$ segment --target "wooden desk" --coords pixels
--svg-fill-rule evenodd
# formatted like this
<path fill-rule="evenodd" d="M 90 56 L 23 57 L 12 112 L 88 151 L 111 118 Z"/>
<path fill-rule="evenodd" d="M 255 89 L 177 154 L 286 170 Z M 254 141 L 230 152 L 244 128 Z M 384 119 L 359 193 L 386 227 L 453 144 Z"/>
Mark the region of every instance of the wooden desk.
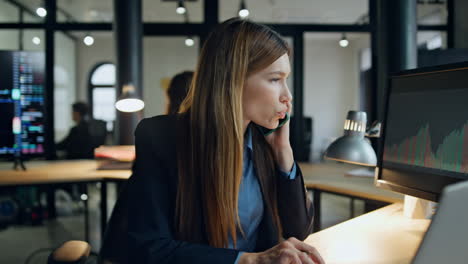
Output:
<path fill-rule="evenodd" d="M 110 181 L 127 180 L 131 174 L 131 170 L 96 170 L 100 162 L 92 160 L 79 160 L 75 161 L 35 161 L 27 163 L 28 171 L 15 171 L 11 169 L 12 164 L 8 163 L 4 163 L 0 165 L 0 186 L 17 186 L 51 184 L 76 183 L 102 182 L 101 201 L 106 201 L 107 194 L 106 183 Z M 373 184 L 373 178 L 349 177 L 344 176 L 346 171 L 360 167 L 332 162 L 321 164 L 300 163 L 307 189 L 313 191 L 315 212 L 314 232 L 320 230 L 320 226 L 321 208 L 320 204 L 322 192 L 331 193 L 348 197 L 362 199 L 366 201 L 378 201 L 388 203 L 392 203 L 402 201 L 403 196 L 389 191 L 377 188 Z M 101 218 L 101 229 L 105 230 L 107 220 L 106 218 L 108 209 L 106 202 L 101 202 L 101 213 L 104 217 Z M 351 211 L 353 211 L 353 203 L 351 203 Z"/>
<path fill-rule="evenodd" d="M 100 162 L 93 160 L 78 160 L 74 161 L 34 161 L 26 163 L 27 171 L 16 171 L 11 169 L 12 163 L 2 163 L 0 166 L 0 186 L 28 186 L 77 183 L 82 183 L 101 182 L 101 187 L 100 193 L 101 199 L 100 205 L 101 217 L 101 232 L 104 233 L 107 222 L 107 182 L 112 181 L 126 181 L 131 175 L 131 170 L 97 170 Z M 88 223 L 87 210 L 85 210 L 85 222 L 86 236 L 88 236 Z M 48 204 L 54 203 L 53 192 L 48 192 Z"/>
<path fill-rule="evenodd" d="M 397 203 L 350 220 L 313 234 L 305 240 L 318 249 L 328 264 L 352 263 L 367 264 L 399 264 L 410 263 L 429 224 L 429 220 L 412 220 L 402 217 L 402 203 Z M 53 161 L 31 162 L 27 163 L 28 172 L 10 170 L 11 164 L 0 164 L 0 186 L 36 185 L 45 184 L 91 182 L 104 182 L 101 194 L 101 212 L 105 217 L 107 215 L 105 181 L 127 180 L 131 174 L 130 170 L 97 171 L 98 162 L 90 160 L 83 161 Z M 374 187 L 372 178 L 345 177 L 344 172 L 357 167 L 340 164 L 312 164 L 300 163 L 307 188 L 317 192 L 328 192 L 366 199 L 373 199 L 391 203 L 403 200 L 401 195 Z M 100 224 L 104 230 L 106 220 L 104 216 Z M 320 206 L 316 206 L 316 212 L 320 210 Z"/>
<path fill-rule="evenodd" d="M 429 226 L 430 220 L 413 219 L 409 219 L 403 216 L 403 207 L 402 203 L 396 203 L 364 215 L 355 218 L 313 234 L 308 237 L 305 242 L 317 248 L 320 253 L 324 258 L 327 264 L 409 264 L 413 258 L 422 239 L 424 234 Z"/>
<path fill-rule="evenodd" d="M 307 189 L 313 192 L 313 200 L 315 212 L 314 231 L 321 231 L 321 205 L 321 193 L 324 192 L 351 198 L 350 209 L 350 216 L 354 217 L 354 198 L 363 200 L 368 205 L 373 204 L 379 206 L 390 204 L 403 201 L 403 195 L 376 187 L 374 185 L 374 178 L 368 177 L 355 177 L 345 176 L 345 172 L 358 168 L 362 168 L 362 166 L 358 166 L 333 162 L 327 162 L 319 164 L 301 163 L 299 164 L 303 174 L 305 183 Z M 371 206 L 370 210 L 375 209 L 375 206 Z"/>
<path fill-rule="evenodd" d="M 0 168 L 0 186 L 11 185 L 34 185 L 60 183 L 69 183 L 88 182 L 108 180 L 127 180 L 131 174 L 131 170 L 97 170 L 100 161 L 88 160 L 77 160 L 75 161 L 35 161 L 26 163 L 27 171 L 16 171 L 11 169 L 12 164 L 3 164 Z"/>

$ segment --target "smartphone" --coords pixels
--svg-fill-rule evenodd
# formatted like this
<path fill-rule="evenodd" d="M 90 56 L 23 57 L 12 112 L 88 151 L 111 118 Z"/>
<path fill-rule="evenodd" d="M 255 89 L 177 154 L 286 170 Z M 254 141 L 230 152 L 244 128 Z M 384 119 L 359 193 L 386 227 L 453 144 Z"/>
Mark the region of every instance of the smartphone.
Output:
<path fill-rule="evenodd" d="M 264 127 L 261 127 L 262 131 L 265 137 L 269 135 L 280 128 L 289 121 L 290 118 L 289 113 L 286 113 L 284 119 L 280 119 L 277 128 L 273 129 L 269 129 Z"/>

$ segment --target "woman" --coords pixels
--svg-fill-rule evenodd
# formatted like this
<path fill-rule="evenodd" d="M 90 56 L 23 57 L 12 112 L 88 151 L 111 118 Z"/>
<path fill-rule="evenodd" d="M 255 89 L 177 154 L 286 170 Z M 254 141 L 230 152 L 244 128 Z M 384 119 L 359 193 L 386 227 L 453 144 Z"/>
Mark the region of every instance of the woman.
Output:
<path fill-rule="evenodd" d="M 259 125 L 273 130 L 284 116 L 291 111 L 291 95 L 285 81 L 290 72 L 289 48 L 279 35 L 267 27 L 243 20 L 230 19 L 217 27 L 208 37 L 202 50 L 190 91 L 183 103 L 179 115 L 160 116 L 142 120 L 136 130 L 136 159 L 133 176 L 129 183 L 129 204 L 135 205 L 129 209 L 129 239 L 130 261 L 137 263 L 325 263 L 314 248 L 300 241 L 306 238 L 311 228 L 312 219 L 300 169 L 294 162 L 289 139 L 289 123 L 267 137 L 262 134 Z"/>

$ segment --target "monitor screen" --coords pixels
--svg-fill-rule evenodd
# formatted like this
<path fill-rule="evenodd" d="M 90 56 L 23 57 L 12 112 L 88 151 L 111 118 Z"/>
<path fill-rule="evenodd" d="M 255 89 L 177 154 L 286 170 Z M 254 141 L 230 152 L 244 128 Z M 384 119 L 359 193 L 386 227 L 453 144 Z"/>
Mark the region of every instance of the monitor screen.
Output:
<path fill-rule="evenodd" d="M 44 83 L 44 66 L 45 64 L 43 52 L 18 51 L 0 51 L 0 93 L 0 155 L 7 155 L 20 154 L 28 156 L 33 155 L 43 155 L 45 142 L 44 128 L 45 118 L 44 112 L 45 108 L 44 102 L 45 98 Z"/>
<path fill-rule="evenodd" d="M 434 68 L 429 68 L 403 72 L 391 77 L 387 99 L 386 116 L 383 128 L 383 137 L 379 163 L 379 172 L 377 178 L 377 185 L 410 195 L 430 200 L 437 201 L 442 189 L 449 184 L 468 179 L 468 64 L 457 64 Z"/>

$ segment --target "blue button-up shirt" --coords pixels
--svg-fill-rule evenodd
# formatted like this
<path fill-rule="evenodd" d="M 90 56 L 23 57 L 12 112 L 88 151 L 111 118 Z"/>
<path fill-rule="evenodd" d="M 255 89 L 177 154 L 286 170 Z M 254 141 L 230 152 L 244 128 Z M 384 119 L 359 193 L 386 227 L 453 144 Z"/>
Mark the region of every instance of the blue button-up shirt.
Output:
<path fill-rule="evenodd" d="M 242 251 L 238 256 L 235 262 L 237 264 L 242 252 L 252 252 L 255 248 L 258 235 L 257 229 L 262 219 L 264 210 L 264 204 L 259 182 L 253 164 L 253 156 L 252 133 L 250 126 L 246 130 L 244 141 L 243 162 L 243 178 L 242 178 L 239 192 L 238 207 L 238 211 L 241 224 L 245 237 L 238 230 L 237 235 L 236 249 Z M 281 177 L 286 177 L 292 180 L 296 178 L 296 164 L 294 164 L 290 173 L 281 172 Z M 234 248 L 234 246 L 231 239 L 229 239 L 229 248 Z"/>

